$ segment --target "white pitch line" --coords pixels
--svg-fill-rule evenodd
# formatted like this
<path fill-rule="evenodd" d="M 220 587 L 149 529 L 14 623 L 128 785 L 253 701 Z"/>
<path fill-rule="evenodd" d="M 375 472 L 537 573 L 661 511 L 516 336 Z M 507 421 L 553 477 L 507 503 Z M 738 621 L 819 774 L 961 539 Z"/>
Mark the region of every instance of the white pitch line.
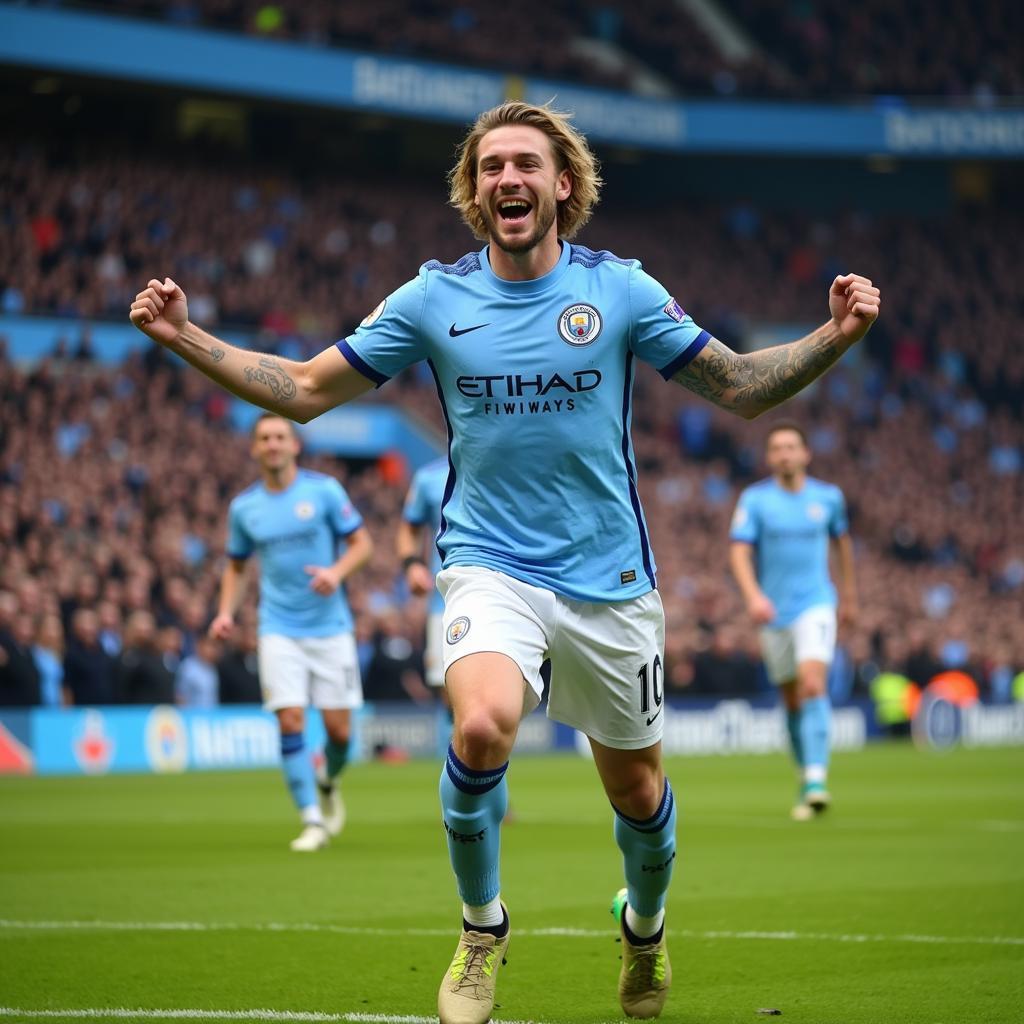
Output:
<path fill-rule="evenodd" d="M 114 1007 L 108 1008 L 32 1009 L 12 1007 L 0 1007 L 0 1018 L 122 1020 L 148 1019 L 153 1020 L 186 1020 L 282 1022 L 286 1024 L 439 1024 L 438 1017 L 432 1016 L 358 1013 L 333 1013 L 253 1009 L 249 1010 L 155 1009 Z M 501 1024 L 544 1024 L 540 1022 L 503 1019 Z"/>
<path fill-rule="evenodd" d="M 403 937 L 450 937 L 453 929 L 375 928 L 314 923 L 249 923 L 170 921 L 140 922 L 136 921 L 26 920 L 0 919 L 0 931 L 76 931 L 194 932 L 243 931 L 294 933 L 320 933 L 362 936 Z M 916 944 L 1024 946 L 1024 937 L 1006 936 L 948 936 L 913 934 L 842 934 L 792 931 L 728 930 L 701 931 L 669 928 L 667 934 L 673 937 L 700 940 L 823 941 L 846 943 L 905 943 Z M 614 930 L 596 930 L 551 927 L 531 929 L 517 927 L 515 935 L 524 937 L 613 938 L 619 934 Z"/>

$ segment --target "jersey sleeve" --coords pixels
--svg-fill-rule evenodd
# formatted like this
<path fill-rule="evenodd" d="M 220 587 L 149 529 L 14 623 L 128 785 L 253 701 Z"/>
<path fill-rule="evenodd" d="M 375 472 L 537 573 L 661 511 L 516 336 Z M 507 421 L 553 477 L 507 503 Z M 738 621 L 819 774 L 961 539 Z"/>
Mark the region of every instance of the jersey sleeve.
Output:
<path fill-rule="evenodd" d="M 839 488 L 834 488 L 830 508 L 830 514 L 828 527 L 830 536 L 836 538 L 849 533 L 849 527 L 847 511 L 844 495 Z"/>
<path fill-rule="evenodd" d="M 420 329 L 421 315 L 425 297 L 426 271 L 422 269 L 417 278 L 403 285 L 384 299 L 372 312 L 367 315 L 353 333 L 337 343 L 337 347 L 353 367 L 379 387 L 407 367 L 425 358 L 427 354 Z"/>
<path fill-rule="evenodd" d="M 699 327 L 662 285 L 636 265 L 630 269 L 629 284 L 629 297 L 633 328 L 631 335 L 631 348 L 636 356 L 654 367 L 667 380 L 698 355 L 712 337 Z"/>
<path fill-rule="evenodd" d="M 347 537 L 363 525 L 363 518 L 351 501 L 346 491 L 338 481 L 332 479 L 327 482 L 327 517 L 329 525 L 336 536 Z"/>
<path fill-rule="evenodd" d="M 741 495 L 731 521 L 730 530 L 730 540 L 755 544 L 759 538 L 760 530 L 760 523 L 757 511 L 757 504 L 753 494 L 750 490 L 745 490 Z"/>
<path fill-rule="evenodd" d="M 402 516 L 405 521 L 414 525 L 423 525 L 431 519 L 431 511 L 427 500 L 421 474 L 417 473 L 414 477 L 404 503 Z"/>
<path fill-rule="evenodd" d="M 251 556 L 254 549 L 253 540 L 245 530 L 241 518 L 240 511 L 236 502 L 232 502 L 229 507 L 228 520 L 227 556 L 232 559 L 243 560 Z"/>

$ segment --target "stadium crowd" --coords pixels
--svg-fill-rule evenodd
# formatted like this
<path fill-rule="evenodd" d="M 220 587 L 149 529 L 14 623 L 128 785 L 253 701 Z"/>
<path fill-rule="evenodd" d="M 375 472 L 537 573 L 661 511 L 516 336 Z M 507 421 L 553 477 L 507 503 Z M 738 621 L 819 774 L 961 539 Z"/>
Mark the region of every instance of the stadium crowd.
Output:
<path fill-rule="evenodd" d="M 255 332 L 254 345 L 301 358 L 349 331 L 362 316 L 427 258 L 455 259 L 474 244 L 467 234 L 453 238 L 454 214 L 423 184 L 292 178 L 285 175 L 83 152 L 71 163 L 54 163 L 39 146 L 0 149 L 0 309 L 68 318 L 58 356 L 26 369 L 0 361 L 0 703 L 78 701 L 255 699 L 252 605 L 229 652 L 200 641 L 214 608 L 228 499 L 255 478 L 246 440 L 228 426 L 228 398 L 194 373 L 181 373 L 155 349 L 111 374 L 94 364 L 87 320 L 122 319 L 143 276 L 171 273 L 188 289 L 192 319 L 213 329 L 238 326 Z M 975 209 L 939 221 L 849 213 L 832 222 L 738 204 L 716 207 L 678 201 L 651 211 L 608 206 L 580 241 L 643 260 L 710 332 L 737 345 L 758 322 L 807 323 L 823 317 L 826 286 L 846 265 L 867 266 L 892 297 L 865 347 L 785 411 L 806 424 L 816 456 L 811 472 L 842 486 L 850 505 L 861 591 L 860 623 L 841 639 L 860 687 L 879 668 L 913 667 L 912 679 L 945 667 L 964 667 L 992 694 L 1005 697 L 1004 679 L 1023 668 L 1024 531 L 1020 511 L 1024 488 L 1024 355 L 1012 340 L 1023 310 L 1013 261 L 1022 227 L 1019 215 Z M 640 374 L 634 417 L 635 444 L 668 620 L 667 673 L 674 691 L 719 696 L 761 686 L 755 638 L 726 570 L 728 522 L 740 488 L 759 475 L 763 425 L 733 419 L 649 373 Z M 404 592 L 392 541 L 406 481 L 392 459 L 377 465 L 318 464 L 341 477 L 377 539 L 374 561 L 350 586 L 369 697 L 429 699 L 416 670 L 424 610 Z M 374 396 L 440 426 L 433 385 L 415 368 Z M 680 260 L 675 240 L 683 237 L 698 260 Z"/>
<path fill-rule="evenodd" d="M 431 0 L 382 0 L 367 6 L 316 0 L 291 5 L 268 0 L 88 0 L 57 5 L 158 19 L 180 26 L 197 26 L 323 46 L 344 46 L 400 56 L 435 59 L 513 73 L 527 73 L 618 88 L 635 87 L 637 63 L 660 75 L 667 87 L 678 94 L 814 99 L 862 96 L 955 97 L 982 104 L 1024 93 L 1024 24 L 1020 6 L 1001 0 L 978 5 L 956 0 L 938 7 L 921 0 L 900 4 L 872 0 L 853 6 L 837 0 L 788 0 L 781 4 L 764 0 L 734 0 L 722 7 L 736 45 L 723 47 L 684 4 L 652 0 L 565 0 L 558 4 L 521 0 L 511 18 L 506 9 L 478 0 L 447 4 Z M 603 55 L 600 43 L 626 58 L 618 61 Z M 55 0 L 36 0 L 52 7 Z"/>

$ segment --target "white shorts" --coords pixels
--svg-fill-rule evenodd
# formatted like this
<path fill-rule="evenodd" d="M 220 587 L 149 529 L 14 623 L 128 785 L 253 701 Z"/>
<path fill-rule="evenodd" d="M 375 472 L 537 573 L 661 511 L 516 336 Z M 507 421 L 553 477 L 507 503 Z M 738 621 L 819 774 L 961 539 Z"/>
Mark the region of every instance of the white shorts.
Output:
<path fill-rule="evenodd" d="M 442 611 L 428 614 L 426 626 L 426 642 L 424 656 L 425 681 L 429 687 L 442 687 L 444 683 L 444 671 L 443 650 L 444 624 Z"/>
<path fill-rule="evenodd" d="M 330 636 L 293 638 L 278 634 L 260 635 L 258 643 L 258 667 L 265 708 L 271 711 L 289 707 L 304 707 L 311 704 L 318 709 L 353 709 L 362 705 L 363 699 L 357 652 L 353 634 L 346 632 Z"/>
<path fill-rule="evenodd" d="M 441 571 L 436 580 L 445 602 L 443 656 L 445 670 L 469 653 L 499 652 L 515 661 L 528 685 L 524 702 L 524 715 L 537 705 L 544 689 L 539 670 L 546 657 L 552 659 L 551 685 L 548 700 L 548 716 L 581 731 L 609 748 L 641 749 L 660 741 L 664 722 L 664 612 L 659 594 L 655 591 L 628 601 L 604 604 L 575 601 L 512 578 L 497 571 L 476 567 L 456 567 Z"/>
<path fill-rule="evenodd" d="M 816 606 L 802 613 L 789 625 L 781 628 L 762 628 L 760 635 L 762 655 L 769 679 L 776 686 L 796 679 L 798 665 L 806 661 L 818 661 L 829 665 L 833 660 L 836 641 L 837 625 L 835 608 L 828 606 Z"/>

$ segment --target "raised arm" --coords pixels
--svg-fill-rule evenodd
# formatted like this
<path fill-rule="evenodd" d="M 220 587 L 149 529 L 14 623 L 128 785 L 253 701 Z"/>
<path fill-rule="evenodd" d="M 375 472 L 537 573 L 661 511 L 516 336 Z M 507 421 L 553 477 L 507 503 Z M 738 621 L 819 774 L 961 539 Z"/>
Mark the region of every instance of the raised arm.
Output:
<path fill-rule="evenodd" d="M 806 337 L 788 344 L 745 354 L 737 353 L 713 338 L 696 357 L 672 378 L 693 392 L 728 410 L 750 419 L 790 398 L 826 371 L 850 347 L 863 337 L 878 316 L 880 305 L 880 292 L 868 279 L 852 273 L 835 278 L 829 293 L 830 321 Z"/>
<path fill-rule="evenodd" d="M 152 279 L 131 305 L 130 321 L 151 339 L 180 356 L 211 379 L 239 397 L 287 418 L 303 423 L 338 405 L 349 401 L 373 387 L 373 383 L 356 370 L 334 346 L 301 363 L 234 347 L 209 334 L 189 321 L 185 292 L 168 277 L 162 282 Z"/>

